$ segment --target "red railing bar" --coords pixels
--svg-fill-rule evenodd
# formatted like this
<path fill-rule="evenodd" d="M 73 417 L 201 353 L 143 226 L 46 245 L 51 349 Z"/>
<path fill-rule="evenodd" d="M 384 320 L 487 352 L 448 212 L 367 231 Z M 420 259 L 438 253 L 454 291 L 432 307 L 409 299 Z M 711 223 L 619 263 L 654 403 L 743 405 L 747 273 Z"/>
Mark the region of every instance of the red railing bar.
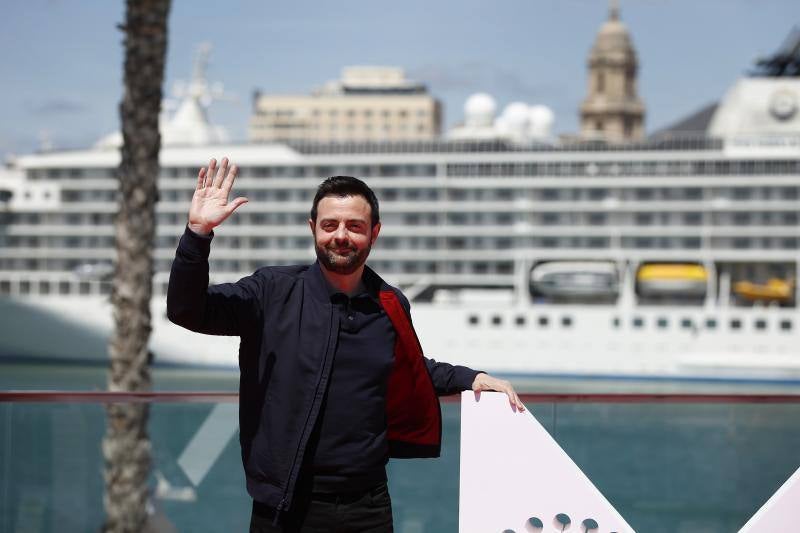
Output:
<path fill-rule="evenodd" d="M 29 402 L 108 403 L 161 403 L 170 402 L 193 403 L 213 403 L 238 402 L 239 395 L 235 392 L 211 391 L 162 391 L 140 392 L 84 391 L 48 391 L 27 390 L 23 391 L 0 391 L 0 403 L 19 402 Z M 568 393 L 523 393 L 519 395 L 524 402 L 535 403 L 736 403 L 740 404 L 777 403 L 800 403 L 800 394 L 793 395 L 785 394 L 705 394 L 589 393 L 584 394 Z M 459 394 L 441 397 L 441 401 L 449 403 L 461 401 Z"/>

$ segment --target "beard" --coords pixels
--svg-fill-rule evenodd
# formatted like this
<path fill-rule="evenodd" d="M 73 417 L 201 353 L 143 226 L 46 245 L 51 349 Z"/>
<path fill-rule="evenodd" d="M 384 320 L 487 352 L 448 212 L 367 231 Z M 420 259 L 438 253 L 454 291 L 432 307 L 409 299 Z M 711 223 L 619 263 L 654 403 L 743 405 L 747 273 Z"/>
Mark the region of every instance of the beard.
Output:
<path fill-rule="evenodd" d="M 371 245 L 368 245 L 364 248 L 360 250 L 356 247 L 352 245 L 344 247 L 332 244 L 328 247 L 315 243 L 315 249 L 317 257 L 321 264 L 328 270 L 337 274 L 348 275 L 353 273 L 361 267 L 366 261 L 371 249 Z M 348 248 L 347 254 L 341 254 L 335 249 Z"/>

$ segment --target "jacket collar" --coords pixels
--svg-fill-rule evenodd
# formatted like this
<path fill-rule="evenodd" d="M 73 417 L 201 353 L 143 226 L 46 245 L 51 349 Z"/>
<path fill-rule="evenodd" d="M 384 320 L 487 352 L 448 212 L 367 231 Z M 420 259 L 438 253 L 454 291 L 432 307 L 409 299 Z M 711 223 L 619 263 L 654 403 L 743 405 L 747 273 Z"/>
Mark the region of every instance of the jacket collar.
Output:
<path fill-rule="evenodd" d="M 312 297 L 320 303 L 330 305 L 330 287 L 322 272 L 322 268 L 318 260 L 310 265 L 302 277 L 304 278 L 305 288 Z M 369 266 L 365 265 L 362 277 L 362 281 L 370 296 L 377 301 L 379 292 L 389 288 L 388 284 L 373 270 Z"/>

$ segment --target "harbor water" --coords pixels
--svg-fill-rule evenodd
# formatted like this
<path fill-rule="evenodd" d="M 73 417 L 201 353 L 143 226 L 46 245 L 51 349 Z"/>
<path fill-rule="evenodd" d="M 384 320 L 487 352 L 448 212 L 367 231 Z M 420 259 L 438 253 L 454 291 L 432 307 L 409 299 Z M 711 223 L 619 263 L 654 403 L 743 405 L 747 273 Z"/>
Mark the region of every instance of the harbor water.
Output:
<path fill-rule="evenodd" d="M 559 404 L 528 404 L 534 415 L 637 532 L 736 532 L 800 465 L 800 404 Z M 0 532 L 49 532 L 98 531 L 103 519 L 101 441 L 105 427 L 105 411 L 99 403 L 0 403 Z M 154 510 L 164 531 L 209 532 L 247 530 L 250 503 L 244 484 L 234 421 L 229 432 L 217 431 L 219 453 L 212 453 L 201 479 L 193 484 L 191 470 L 182 460 L 187 445 L 217 404 L 187 403 L 154 403 L 151 408 L 149 433 L 153 443 L 154 472 L 153 477 Z M 388 468 L 396 528 L 400 533 L 451 532 L 458 531 L 459 436 L 459 403 L 443 402 L 444 440 L 441 459 L 390 461 Z M 103 390 L 106 370 L 102 365 L 0 364 L 0 389 Z M 694 391 L 699 387 L 716 392 L 743 392 L 747 384 L 601 383 L 541 379 L 515 382 L 524 392 L 582 392 L 651 388 Z M 230 371 L 155 369 L 154 389 L 237 391 L 237 375 Z M 533 477 L 526 482 L 558 487 L 559 480 Z M 755 392 L 792 393 L 791 385 L 776 391 L 750 384 Z M 497 453 L 503 453 L 503 435 L 497 435 Z M 500 483 L 486 491 L 506 490 Z M 235 405 L 226 405 L 235 420 Z"/>

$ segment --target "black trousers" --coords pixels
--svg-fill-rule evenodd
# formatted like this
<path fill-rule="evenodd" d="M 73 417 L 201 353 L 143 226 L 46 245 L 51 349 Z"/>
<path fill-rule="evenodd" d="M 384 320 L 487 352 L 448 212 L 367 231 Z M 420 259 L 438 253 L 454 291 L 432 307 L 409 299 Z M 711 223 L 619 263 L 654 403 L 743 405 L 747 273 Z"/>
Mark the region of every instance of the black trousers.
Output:
<path fill-rule="evenodd" d="M 300 494 L 290 510 L 280 514 L 277 525 L 273 525 L 275 514 L 275 510 L 254 501 L 249 533 L 393 533 L 393 526 L 391 502 L 386 481 L 373 488 L 363 491 L 342 494 L 310 493 Z"/>

